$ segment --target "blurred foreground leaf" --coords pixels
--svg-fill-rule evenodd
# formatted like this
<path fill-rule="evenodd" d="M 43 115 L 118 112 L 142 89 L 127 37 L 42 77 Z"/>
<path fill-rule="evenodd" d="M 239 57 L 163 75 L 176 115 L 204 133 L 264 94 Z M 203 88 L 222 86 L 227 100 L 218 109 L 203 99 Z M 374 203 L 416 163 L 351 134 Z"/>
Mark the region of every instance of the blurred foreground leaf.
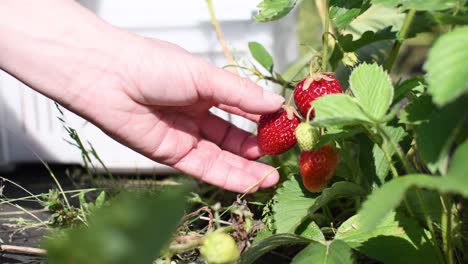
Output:
<path fill-rule="evenodd" d="M 120 195 L 111 201 L 110 205 L 102 208 L 94 213 L 90 219 L 88 227 L 82 226 L 74 229 L 66 230 L 47 239 L 44 244 L 48 252 L 48 264 L 73 264 L 77 263 L 96 264 L 122 264 L 126 263 L 143 264 L 150 263 L 160 255 L 160 251 L 170 238 L 184 212 L 186 190 L 173 188 L 169 191 L 154 194 L 142 193 L 126 193 Z"/>

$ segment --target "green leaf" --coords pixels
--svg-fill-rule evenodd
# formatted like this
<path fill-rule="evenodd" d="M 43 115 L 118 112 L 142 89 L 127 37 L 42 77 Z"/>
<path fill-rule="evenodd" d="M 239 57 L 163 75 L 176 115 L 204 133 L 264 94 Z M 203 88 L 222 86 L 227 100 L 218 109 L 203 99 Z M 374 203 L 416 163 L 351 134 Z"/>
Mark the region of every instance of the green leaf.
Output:
<path fill-rule="evenodd" d="M 374 163 L 375 167 L 376 175 L 380 180 L 380 182 L 385 182 L 385 179 L 390 169 L 390 164 L 383 151 L 378 145 L 374 145 L 373 150 Z M 402 127 L 393 127 L 387 126 L 383 128 L 393 141 L 398 143 L 403 140 L 403 138 L 407 135 L 405 131 Z M 396 153 L 394 148 L 392 146 L 390 141 L 384 140 L 382 146 L 387 153 L 392 157 Z"/>
<path fill-rule="evenodd" d="M 334 141 L 341 141 L 345 139 L 350 138 L 356 135 L 365 131 L 362 127 L 348 127 L 341 129 L 337 129 L 333 131 L 329 129 L 326 134 L 321 136 L 318 143 L 314 147 L 314 149 L 318 149 L 324 145 L 332 143 Z"/>
<path fill-rule="evenodd" d="M 321 243 L 325 243 L 326 240 L 320 228 L 314 221 L 310 220 L 308 223 L 307 221 L 303 223 L 297 228 L 296 233 L 302 236 L 311 240 L 316 241 Z"/>
<path fill-rule="evenodd" d="M 432 102 L 432 97 L 427 95 L 423 95 L 408 104 L 400 113 L 400 118 L 399 122 L 401 123 L 415 125 L 419 125 L 429 120 L 434 112 L 438 110 Z"/>
<path fill-rule="evenodd" d="M 422 189 L 417 192 L 408 192 L 406 195 L 406 201 L 415 219 L 419 220 L 423 224 L 426 220 L 426 216 L 430 217 L 434 224 L 441 224 L 441 217 L 443 214 L 443 210 L 441 202 L 439 193 L 433 190 L 426 190 Z"/>
<path fill-rule="evenodd" d="M 444 35 L 438 39 L 429 52 L 424 68 L 427 72 L 428 90 L 433 96 L 434 102 L 441 106 L 453 101 L 458 97 L 468 92 L 468 67 L 466 67 L 466 61 L 468 61 L 468 49 L 465 47 L 468 42 L 468 25 L 454 30 Z"/>
<path fill-rule="evenodd" d="M 304 244 L 309 243 L 312 241 L 297 235 L 289 234 L 276 234 L 265 239 L 256 244 L 252 245 L 247 251 L 242 254 L 238 264 L 246 264 L 255 263 L 256 260 L 266 253 L 273 250 L 278 247 L 281 246 L 295 244 Z"/>
<path fill-rule="evenodd" d="M 316 55 L 316 51 L 309 51 L 309 52 L 302 56 L 296 61 L 287 67 L 286 69 L 281 75 L 283 79 L 289 82 L 294 81 L 306 66 L 308 66 L 313 56 Z M 308 75 L 308 70 L 307 73 Z"/>
<path fill-rule="evenodd" d="M 466 180 L 467 176 L 468 168 L 468 141 L 465 141 L 464 143 L 457 148 L 451 160 L 450 165 L 447 176 L 451 178 L 461 180 L 459 181 Z"/>
<path fill-rule="evenodd" d="M 104 204 L 106 200 L 106 193 L 103 191 L 101 191 L 101 192 L 98 196 L 95 201 L 95 207 L 97 208 L 101 208 Z"/>
<path fill-rule="evenodd" d="M 381 120 L 385 115 L 393 101 L 393 87 L 389 76 L 383 69 L 382 67 L 375 64 L 368 64 L 364 63 L 354 69 L 350 77 L 350 88 L 355 96 L 356 100 L 366 113 L 370 115 L 375 120 Z"/>
<path fill-rule="evenodd" d="M 353 20 L 369 7 L 368 3 L 363 6 L 363 0 L 330 0 L 330 10 L 329 12 L 330 18 L 333 22 L 335 26 L 341 30 L 346 28 L 352 20 Z"/>
<path fill-rule="evenodd" d="M 464 14 L 453 15 L 445 13 L 431 13 L 432 19 L 437 23 L 441 24 L 458 25 L 467 25 L 468 23 L 468 16 L 465 12 Z"/>
<path fill-rule="evenodd" d="M 315 212 L 330 201 L 342 198 L 346 198 L 358 196 L 362 196 L 366 194 L 365 190 L 360 186 L 354 183 L 341 181 L 343 182 L 335 182 L 332 186 L 325 189 L 322 192 L 315 200 L 313 205 L 308 210 L 309 216 Z"/>
<path fill-rule="evenodd" d="M 312 214 L 330 201 L 339 198 L 365 195 L 365 191 L 358 185 L 348 182 L 340 182 L 334 183 L 331 187 L 324 189 L 320 195 L 310 193 L 303 187 L 300 176 L 296 176 L 288 179 L 277 191 L 277 193 L 274 198 L 276 202 L 273 206 L 274 217 L 277 234 L 282 233 L 294 233 L 300 224 L 311 214 Z"/>
<path fill-rule="evenodd" d="M 342 241 L 338 240 L 334 240 L 329 244 L 312 243 L 296 255 L 291 263 L 294 264 L 308 264 L 312 263 L 323 264 L 341 264 L 354 263 L 352 256 L 352 252 L 350 247 Z"/>
<path fill-rule="evenodd" d="M 373 31 L 367 31 L 363 33 L 360 37 L 354 40 L 355 36 L 353 34 L 339 35 L 338 37 L 338 41 L 340 45 L 345 52 L 354 52 L 368 45 L 379 41 L 388 40 L 392 40 L 396 38 L 396 33 L 392 31 L 391 27 L 388 27 L 381 30 L 375 32 Z M 330 62 L 333 67 L 336 67 L 343 57 L 343 53 L 341 49 L 335 47 L 330 58 Z M 363 58 L 357 54 L 359 59 L 362 60 Z"/>
<path fill-rule="evenodd" d="M 372 4 L 380 4 L 385 6 L 394 7 L 398 5 L 402 5 L 405 9 L 414 9 L 420 11 L 426 11 L 445 10 L 450 8 L 454 8 L 457 4 L 457 0 L 372 0 Z"/>
<path fill-rule="evenodd" d="M 364 32 L 369 31 L 376 32 L 384 30 L 386 28 L 390 27 L 390 31 L 396 32 L 400 30 L 406 15 L 399 9 L 391 7 L 391 8 L 380 5 L 372 5 L 367 11 L 363 13 L 351 22 L 348 28 L 344 33 L 351 33 L 355 38 L 359 38 Z"/>
<path fill-rule="evenodd" d="M 338 126 L 353 125 L 367 123 L 373 123 L 364 113 L 354 98 L 344 94 L 331 94 L 317 98 L 312 104 L 315 110 L 315 117 L 312 123 L 313 125 L 322 127 L 333 126 Z"/>
<path fill-rule="evenodd" d="M 93 214 L 90 218 L 88 227 L 74 228 L 58 234 L 46 240 L 44 245 L 48 253 L 48 263 L 70 264 L 75 263 L 103 264 L 150 263 L 159 256 L 160 251 L 170 238 L 184 212 L 186 191 L 176 187 L 157 194 L 123 194 L 111 201 L 110 206 L 104 206 Z"/>
<path fill-rule="evenodd" d="M 404 81 L 395 85 L 394 102 L 395 103 L 396 103 L 402 100 L 408 93 L 412 91 L 419 92 L 424 91 L 424 78 L 421 76 L 418 76 L 411 78 Z"/>
<path fill-rule="evenodd" d="M 361 224 L 364 231 L 369 232 L 375 229 L 400 203 L 404 197 L 406 192 L 412 187 L 426 188 L 427 189 L 436 190 L 441 193 L 455 193 L 463 196 L 468 197 L 468 188 L 465 187 L 468 185 L 468 176 L 461 180 L 455 178 L 443 177 L 436 177 L 420 174 L 412 174 L 392 180 L 384 184 L 381 188 L 374 191 L 363 204 L 361 209 L 358 214 L 362 222 Z"/>
<path fill-rule="evenodd" d="M 267 22 L 277 20 L 285 16 L 293 9 L 297 2 L 297 0 L 264 0 L 258 5 L 259 13 L 255 16 L 256 22 Z"/>
<path fill-rule="evenodd" d="M 343 223 L 338 229 L 335 238 L 343 241 L 352 248 L 361 252 L 367 256 L 385 263 L 430 263 L 438 257 L 435 254 L 435 249 L 427 239 L 431 234 L 426 234 L 425 230 L 420 227 L 415 220 L 398 215 L 394 212 L 390 212 L 370 233 L 363 228 L 362 219 L 357 215 L 353 216 Z"/>
<path fill-rule="evenodd" d="M 461 110 L 466 108 L 467 103 L 468 105 L 468 98 L 460 98 L 460 99 L 437 110 L 433 113 L 428 121 L 416 127 L 416 136 L 415 134 L 417 148 L 423 160 L 425 161 L 433 173 L 438 169 L 441 173 L 445 173 L 447 165 L 449 151 L 452 144 L 453 143 L 459 128 L 467 118 L 468 112 Z"/>
<path fill-rule="evenodd" d="M 268 72 L 272 73 L 273 69 L 273 60 L 271 56 L 268 52 L 264 47 L 264 46 L 257 42 L 249 42 L 248 45 L 250 52 L 256 61 L 265 68 Z"/>
<path fill-rule="evenodd" d="M 256 244 L 265 239 L 272 236 L 273 235 L 272 231 L 267 228 L 265 228 L 257 232 L 257 233 L 252 243 L 252 244 Z"/>
<path fill-rule="evenodd" d="M 295 233 L 295 230 L 301 222 L 304 217 L 307 216 L 307 212 L 310 207 L 314 203 L 316 195 L 307 191 L 302 185 L 300 176 L 294 175 L 284 182 L 282 186 L 278 189 L 274 198 L 277 202 L 272 206 L 274 220 L 277 234 L 282 233 Z"/>

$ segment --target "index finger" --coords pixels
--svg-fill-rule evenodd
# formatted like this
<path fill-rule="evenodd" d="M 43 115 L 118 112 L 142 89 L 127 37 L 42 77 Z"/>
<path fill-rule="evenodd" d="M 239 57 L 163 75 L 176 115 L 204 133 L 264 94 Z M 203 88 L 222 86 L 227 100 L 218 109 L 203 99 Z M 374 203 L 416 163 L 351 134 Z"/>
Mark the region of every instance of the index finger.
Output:
<path fill-rule="evenodd" d="M 211 100 L 216 104 L 222 104 L 238 108 L 248 113 L 257 114 L 271 113 L 279 109 L 284 102 L 284 97 L 264 89 L 248 79 L 216 67 L 207 63 L 204 63 L 193 67 L 193 76 L 197 91 L 199 95 L 202 99 Z"/>

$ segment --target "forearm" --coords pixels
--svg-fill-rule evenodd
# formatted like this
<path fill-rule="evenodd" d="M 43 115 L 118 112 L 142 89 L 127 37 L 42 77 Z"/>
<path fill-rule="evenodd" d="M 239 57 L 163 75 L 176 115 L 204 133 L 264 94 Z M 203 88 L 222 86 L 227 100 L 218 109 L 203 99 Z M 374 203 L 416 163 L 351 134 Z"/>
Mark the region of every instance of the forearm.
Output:
<path fill-rule="evenodd" d="M 93 89 L 99 89 L 103 75 L 107 72 L 113 70 L 124 52 L 118 45 L 124 37 L 132 37 L 102 21 L 93 14 L 73 1 L 67 0 L 1 0 L 0 5 L 0 68 L 6 71 L 38 91 L 72 109 L 81 110 L 80 107 L 88 105 L 94 101 L 90 95 Z"/>

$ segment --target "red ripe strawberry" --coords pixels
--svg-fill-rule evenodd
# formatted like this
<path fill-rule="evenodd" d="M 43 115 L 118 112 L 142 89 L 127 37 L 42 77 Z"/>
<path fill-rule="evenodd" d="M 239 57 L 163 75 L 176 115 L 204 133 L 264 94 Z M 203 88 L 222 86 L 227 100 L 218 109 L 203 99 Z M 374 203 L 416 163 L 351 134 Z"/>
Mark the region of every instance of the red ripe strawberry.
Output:
<path fill-rule="evenodd" d="M 257 139 L 259 147 L 265 154 L 272 155 L 278 155 L 285 152 L 294 146 L 297 141 L 294 132 L 296 128 L 300 123 L 300 119 L 295 115 L 291 113 L 288 118 L 288 111 L 280 110 L 274 113 L 261 115 L 259 123 Z"/>
<path fill-rule="evenodd" d="M 298 83 L 294 91 L 294 100 L 300 114 L 304 117 L 306 117 L 308 111 L 311 106 L 311 104 L 315 99 L 324 95 L 330 94 L 341 93 L 343 92 L 340 82 L 333 75 L 329 74 L 317 74 L 316 76 L 310 77 L 305 79 Z M 313 110 L 310 117 L 311 121 L 314 116 Z M 304 87 L 304 85 L 310 84 L 308 87 Z"/>
<path fill-rule="evenodd" d="M 318 192 L 322 190 L 328 183 L 332 177 L 334 173 L 338 163 L 338 153 L 335 149 L 328 145 L 325 145 L 317 150 L 315 150 L 302 152 L 299 159 L 300 170 L 303 182 L 305 188 L 311 192 Z"/>

